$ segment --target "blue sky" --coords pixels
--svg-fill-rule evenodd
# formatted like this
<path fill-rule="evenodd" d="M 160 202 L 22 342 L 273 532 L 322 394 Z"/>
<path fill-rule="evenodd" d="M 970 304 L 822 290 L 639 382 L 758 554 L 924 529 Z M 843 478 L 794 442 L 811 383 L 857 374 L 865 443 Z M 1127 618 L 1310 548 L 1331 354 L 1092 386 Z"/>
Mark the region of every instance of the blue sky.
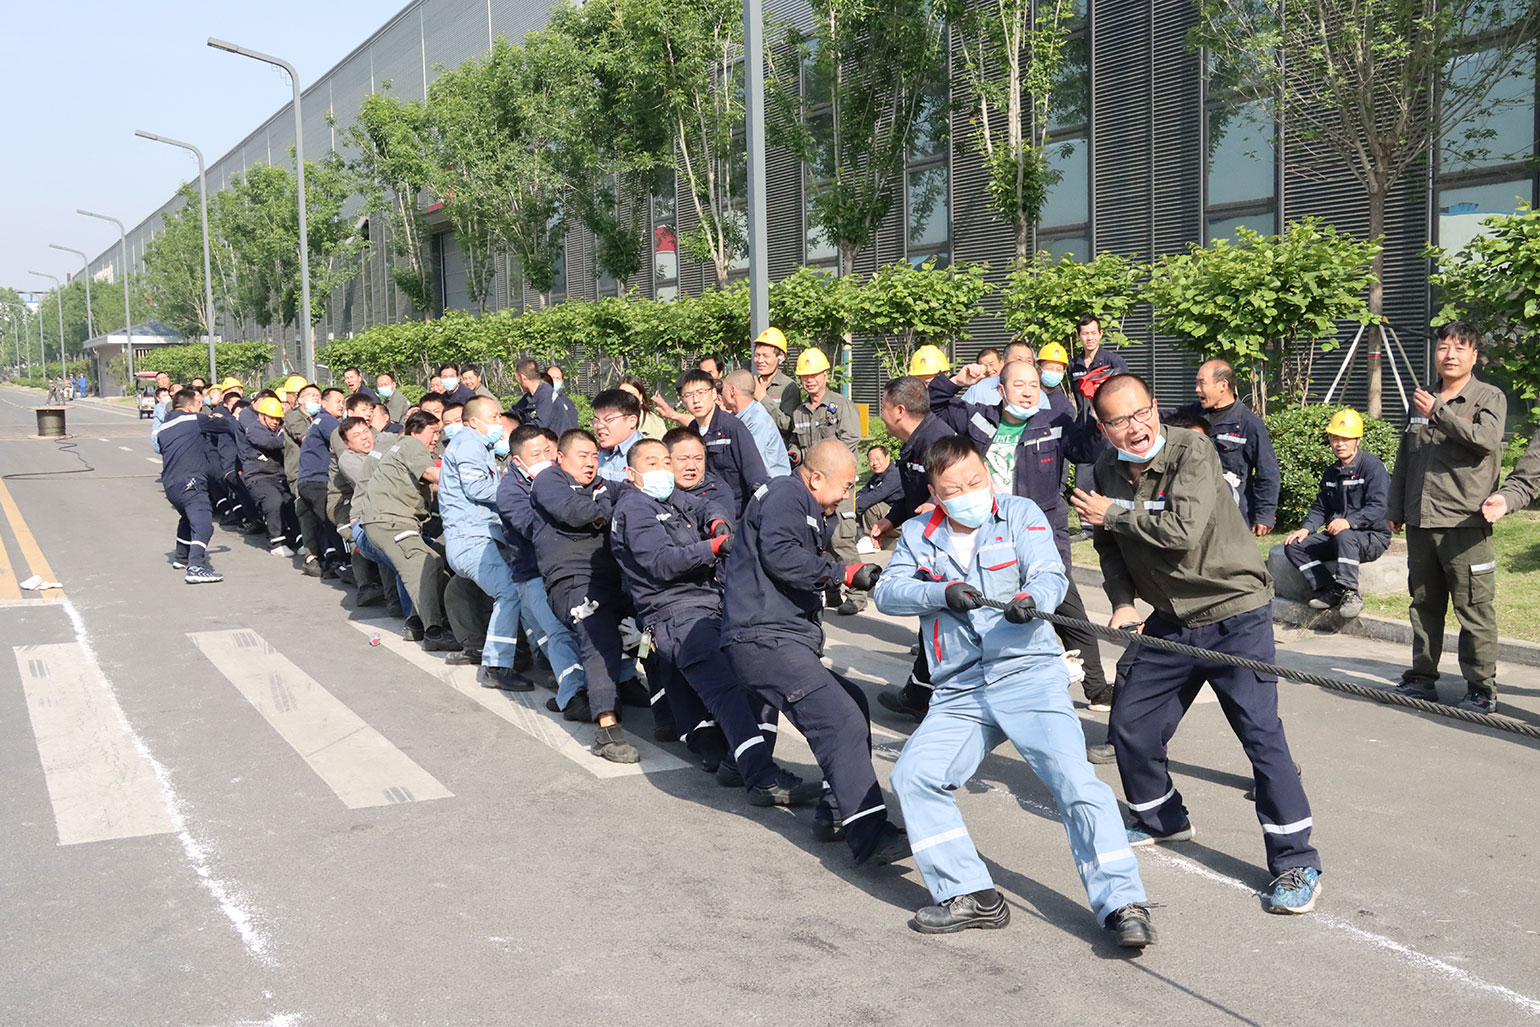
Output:
<path fill-rule="evenodd" d="M 5 155 L 0 160 L 0 285 L 21 288 L 49 287 L 47 281 L 27 274 L 32 269 L 64 277 L 79 270 L 79 258 L 47 247 L 52 242 L 97 254 L 116 238 L 114 226 L 77 215 L 77 207 L 109 214 L 132 226 L 162 204 L 182 181 L 196 178 L 196 163 L 186 151 L 134 137 L 136 128 L 195 143 L 211 163 L 287 102 L 291 93 L 285 74 L 269 65 L 206 47 L 207 37 L 215 36 L 286 59 L 296 67 L 306 88 L 405 5 L 406 0 L 161 0 L 21 4 L 19 0 L 0 2 L 0 22 L 7 26 L 0 61 L 0 92 L 10 112 Z"/>

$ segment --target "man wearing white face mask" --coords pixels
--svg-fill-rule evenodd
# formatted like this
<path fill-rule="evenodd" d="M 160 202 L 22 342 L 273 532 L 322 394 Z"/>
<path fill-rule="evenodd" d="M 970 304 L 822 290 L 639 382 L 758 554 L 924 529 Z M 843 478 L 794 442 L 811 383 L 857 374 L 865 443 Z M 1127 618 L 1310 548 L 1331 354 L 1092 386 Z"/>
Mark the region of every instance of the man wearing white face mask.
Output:
<path fill-rule="evenodd" d="M 501 410 L 497 400 L 477 396 L 464 405 L 462 429 L 444 450 L 439 485 L 439 505 L 443 523 L 446 558 L 455 573 L 473 580 L 495 602 L 480 658 L 482 686 L 512 691 L 532 691 L 533 682 L 513 669 L 520 614 L 520 596 L 505 554 L 507 542 L 497 508 L 498 474 L 492 448 L 502 437 Z"/>
<path fill-rule="evenodd" d="M 1096 918 L 1126 947 L 1142 948 L 1155 940 L 1135 857 L 1125 835 L 1114 796 L 1086 761 L 1080 725 L 1067 695 L 1068 676 L 1051 626 L 1030 616 L 1032 610 L 1056 611 L 1068 588 L 1068 578 L 1046 517 L 1033 501 L 996 492 L 990 470 L 969 440 L 955 436 L 932 443 L 925 457 L 936 509 L 929 517 L 908 520 L 889 566 L 873 591 L 879 611 L 921 618 L 934 692 L 927 715 L 906 744 L 890 778 L 911 834 L 914 857 L 937 904 L 919 910 L 909 926 L 922 933 L 950 933 L 970 928 L 998 928 L 1008 924 L 1009 910 L 966 832 L 954 796 L 992 749 L 1008 738 L 1022 754 L 1064 813 L 1071 849 Z M 1009 603 L 1003 611 L 983 607 L 986 598 Z"/>
<path fill-rule="evenodd" d="M 1095 464 L 1093 493 L 1077 488 L 1072 499 L 1083 524 L 1093 527 L 1115 627 L 1137 621 L 1136 596 L 1155 608 L 1142 630 L 1147 635 L 1266 663 L 1276 659 L 1271 612 L 1272 582 L 1240 510 L 1229 500 L 1220 460 L 1211 443 L 1198 432 L 1161 427 L 1158 406 L 1141 377 L 1122 373 L 1108 378 L 1092 399 L 1101 430 L 1115 451 L 1102 453 Z M 1194 827 L 1168 770 L 1167 745 L 1203 683 L 1210 683 L 1254 770 L 1257 813 L 1262 828 L 1269 871 L 1275 875 L 1269 909 L 1275 913 L 1304 913 L 1313 909 L 1319 894 L 1320 856 L 1310 842 L 1313 818 L 1277 712 L 1277 680 L 1274 676 L 1141 646 L 1113 707 L 1109 729 L 1128 806 L 1136 824 L 1127 836 L 1134 847 L 1193 839 Z"/>
<path fill-rule="evenodd" d="M 1032 499 L 1043 512 L 1053 530 L 1054 541 L 1068 573 L 1071 561 L 1067 505 L 1061 492 L 1067 462 L 1093 460 L 1100 447 L 1093 423 L 1076 420 L 1074 409 L 1061 390 L 1042 390 L 1036 365 L 1029 359 L 1007 362 L 998 377 L 1001 400 L 991 405 L 977 405 L 958 396 L 959 381 L 938 375 L 929 386 L 932 411 L 958 433 L 970 439 L 988 466 L 994 492 Z M 1082 628 L 1055 628 L 1066 649 L 1078 650 L 1084 667 L 1083 690 L 1093 712 L 1108 712 L 1111 707 L 1111 685 L 1107 682 L 1095 637 Z M 1071 577 L 1059 612 L 1083 620 L 1087 615 L 1078 588 Z M 957 376 L 964 382 L 981 369 L 969 364 Z"/>
<path fill-rule="evenodd" d="M 565 712 L 567 705 L 587 687 L 578 652 L 577 640 L 552 612 L 535 556 L 534 543 L 534 513 L 529 495 L 534 478 L 555 462 L 557 433 L 541 426 L 526 424 L 514 430 L 508 439 L 512 464 L 498 485 L 496 502 L 507 545 L 508 566 L 519 593 L 518 613 L 526 635 L 546 656 L 556 681 L 557 694 L 546 706 L 554 712 Z"/>

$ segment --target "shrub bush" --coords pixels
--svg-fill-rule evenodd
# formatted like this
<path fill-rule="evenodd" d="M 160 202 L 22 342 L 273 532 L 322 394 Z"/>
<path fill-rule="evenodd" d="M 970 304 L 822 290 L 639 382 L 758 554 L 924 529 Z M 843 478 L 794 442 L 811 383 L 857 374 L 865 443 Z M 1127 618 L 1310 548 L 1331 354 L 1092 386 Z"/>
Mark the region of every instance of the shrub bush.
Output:
<path fill-rule="evenodd" d="M 1299 526 L 1317 495 L 1322 475 L 1335 459 L 1325 441 L 1325 429 L 1332 415 L 1342 407 L 1319 405 L 1291 407 L 1270 414 L 1265 421 L 1276 452 L 1281 475 L 1281 486 L 1276 530 L 1287 531 Z M 1400 438 L 1399 428 L 1387 421 L 1365 417 L 1363 448 L 1381 458 L 1389 469 L 1393 469 Z"/>

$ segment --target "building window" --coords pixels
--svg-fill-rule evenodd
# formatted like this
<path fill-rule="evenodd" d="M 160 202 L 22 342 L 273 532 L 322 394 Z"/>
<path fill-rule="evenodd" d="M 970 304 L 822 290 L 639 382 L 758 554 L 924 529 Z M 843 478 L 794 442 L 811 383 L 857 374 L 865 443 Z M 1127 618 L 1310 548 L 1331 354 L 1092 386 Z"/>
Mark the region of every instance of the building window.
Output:
<path fill-rule="evenodd" d="M 1217 90 L 1205 97 L 1203 122 L 1205 163 L 1204 188 L 1205 242 L 1235 238 L 1236 228 L 1243 227 L 1268 235 L 1277 233 L 1277 163 L 1274 126 L 1259 104 L 1236 102 L 1233 97 Z"/>
<path fill-rule="evenodd" d="M 814 221 L 813 202 L 834 178 L 836 162 L 836 146 L 834 120 L 831 107 L 823 106 L 810 113 L 808 122 L 813 142 L 813 159 L 804 165 L 804 185 L 805 263 L 810 265 L 835 263 L 838 256 L 838 248 Z M 825 92 L 815 81 L 817 76 L 806 66 L 803 75 L 804 92 L 811 100 L 824 96 Z"/>
<path fill-rule="evenodd" d="M 1039 219 L 1036 247 L 1059 257 L 1070 255 L 1081 261 L 1091 260 L 1091 240 L 1090 81 L 1089 40 L 1088 24 L 1082 12 L 1071 24 L 1073 31 L 1066 44 L 1064 64 L 1052 96 L 1047 153 L 1048 169 L 1058 177 L 1050 187 Z"/>
<path fill-rule="evenodd" d="M 660 300 L 670 300 L 678 297 L 678 242 L 675 224 L 676 208 L 676 181 L 673 169 L 660 169 L 653 187 L 652 206 L 653 211 L 652 232 L 653 274 L 655 297 Z"/>
<path fill-rule="evenodd" d="M 1486 231 L 1481 222 L 1489 216 L 1514 212 L 1523 204 L 1533 204 L 1536 198 L 1536 141 L 1537 135 L 1536 70 L 1532 57 L 1528 67 L 1497 82 L 1482 109 L 1443 137 L 1438 155 L 1436 243 L 1445 250 L 1457 251 Z M 1480 60 L 1468 62 L 1468 67 L 1480 67 Z"/>
<path fill-rule="evenodd" d="M 927 98 L 917 122 L 911 143 L 905 179 L 906 253 L 911 263 L 918 265 L 933 258 L 940 267 L 950 263 L 950 171 L 948 162 L 950 151 L 950 129 L 948 83 L 938 83 Z"/>

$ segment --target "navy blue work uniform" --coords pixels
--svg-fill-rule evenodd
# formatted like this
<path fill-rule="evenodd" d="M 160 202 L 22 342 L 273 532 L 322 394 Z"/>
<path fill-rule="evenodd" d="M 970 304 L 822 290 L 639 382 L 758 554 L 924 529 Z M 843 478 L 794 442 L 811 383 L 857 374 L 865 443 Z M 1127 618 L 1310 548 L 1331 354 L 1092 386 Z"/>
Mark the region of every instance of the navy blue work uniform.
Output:
<path fill-rule="evenodd" d="M 704 428 L 697 427 L 705 447 L 707 466 L 733 494 L 733 514 L 740 518 L 753 492 L 770 478 L 752 432 L 733 413 L 718 409 L 713 411 L 710 423 Z"/>
<path fill-rule="evenodd" d="M 1335 584 L 1345 590 L 1358 591 L 1360 565 L 1377 559 L 1388 549 L 1391 538 L 1386 521 L 1390 477 L 1387 469 L 1378 457 L 1361 449 L 1348 464 L 1335 463 L 1324 472 L 1318 494 L 1301 527 L 1309 533 L 1302 541 L 1284 547 L 1290 562 L 1304 574 L 1318 592 L 1333 586 L 1333 576 L 1325 563 L 1336 563 Z M 1328 534 L 1323 527 L 1338 518 L 1348 520 L 1350 528 L 1335 535 Z"/>
<path fill-rule="evenodd" d="M 531 506 L 536 516 L 534 538 L 536 556 L 553 614 L 577 636 L 591 710 L 596 714 L 616 710 L 617 684 L 621 678 L 624 650 L 619 623 L 633 611 L 623 587 L 621 573 L 609 546 L 610 521 L 613 510 L 613 491 L 600 477 L 583 486 L 557 464 L 536 475 L 531 488 Z"/>
<path fill-rule="evenodd" d="M 1225 479 L 1237 500 L 1243 518 L 1247 524 L 1271 527 L 1275 524 L 1281 484 L 1281 477 L 1274 448 L 1264 422 L 1243 403 L 1237 401 L 1226 407 L 1207 410 L 1196 404 L 1187 407 L 1187 411 L 1206 418 L 1211 427 L 1210 436 L 1219 455 Z"/>
<path fill-rule="evenodd" d="M 903 493 L 903 485 L 897 463 L 890 463 L 887 469 L 880 473 L 874 472 L 856 496 L 856 513 L 859 521 L 871 507 L 883 503 L 893 505 Z"/>
<path fill-rule="evenodd" d="M 211 495 L 215 497 L 215 510 L 222 515 L 225 525 L 237 524 L 244 518 L 246 508 L 244 490 L 240 486 L 238 437 L 244 437 L 244 432 L 238 429 L 231 431 L 205 428 L 204 432 L 213 456 L 211 472 Z M 222 407 L 215 406 L 210 419 L 224 419 L 230 416 Z"/>
<path fill-rule="evenodd" d="M 747 786 L 769 787 L 775 780 L 776 770 L 761 722 L 774 727 L 774 720 L 763 716 L 768 706 L 737 679 L 721 649 L 721 594 L 711 536 L 714 523 L 723 521 L 724 510 L 677 489 L 667 500 L 657 500 L 627 483 L 615 505 L 611 544 L 636 609 L 638 623 L 654 633 L 654 669 L 659 673 L 679 736 L 698 751 L 697 734 L 719 728 Z"/>
<path fill-rule="evenodd" d="M 514 406 L 514 412 L 522 424 L 529 424 L 547 428 L 558 436 L 578 426 L 579 418 L 575 404 L 566 396 L 556 392 L 551 385 L 542 381 L 533 394 L 527 394 Z"/>
<path fill-rule="evenodd" d="M 445 394 L 445 405 L 456 404 L 462 405 L 468 402 L 476 396 L 475 392 L 465 385 L 461 383 L 451 392 Z"/>
<path fill-rule="evenodd" d="M 1080 416 L 1084 419 L 1090 415 L 1090 400 L 1079 391 L 1080 382 L 1088 374 L 1100 368 L 1111 368 L 1108 374 L 1129 373 L 1129 368 L 1125 359 L 1113 347 L 1103 344 L 1091 360 L 1087 361 L 1083 353 L 1072 358 L 1069 370 L 1068 386 Z M 1078 461 L 1074 464 L 1076 481 L 1081 487 L 1092 480 L 1094 457 L 1083 462 Z"/>
<path fill-rule="evenodd" d="M 844 568 L 831 554 L 834 521 L 814 501 L 800 472 L 773 479 L 748 502 L 728 560 L 721 644 L 741 682 L 788 717 L 806 739 L 829 785 L 815 817 L 844 824 L 845 838 L 858 862 L 865 862 L 882 841 L 888 813 L 871 762 L 870 714 L 863 693 L 820 663 L 824 640 L 821 619 L 827 587 L 844 582 Z"/>
<path fill-rule="evenodd" d="M 331 439 L 340 422 L 324 409 L 315 415 L 306 431 L 300 448 L 296 512 L 307 551 L 324 565 L 343 559 L 342 541 L 339 534 L 328 518 L 326 512 L 327 488 L 331 455 Z"/>
<path fill-rule="evenodd" d="M 229 434 L 232 427 L 228 420 L 186 410 L 172 410 L 154 431 L 163 460 L 161 478 L 166 497 L 179 514 L 175 549 L 177 562 L 192 567 L 212 569 L 207 554 L 213 528 L 211 503 L 208 486 L 210 450 L 204 431 Z"/>
<path fill-rule="evenodd" d="M 694 487 L 680 490 L 703 500 L 713 503 L 728 516 L 729 526 L 736 525 L 738 513 L 736 499 L 717 476 L 708 470 Z"/>
<path fill-rule="evenodd" d="M 1095 460 L 1102 436 L 1094 423 L 1083 417 L 1078 419 L 1071 405 L 1060 389 L 1043 392 L 1049 406 L 1029 416 L 1015 446 L 1011 495 L 1031 499 L 1042 511 L 1052 529 L 1054 546 L 1060 555 L 1068 578 L 1068 592 L 1057 608 L 1061 615 L 1088 621 L 1089 617 L 1073 577 L 1068 525 L 1068 505 L 1061 490 L 1067 461 Z M 987 466 L 991 466 L 990 453 L 1003 416 L 1003 403 L 989 406 L 963 402 L 957 385 L 943 375 L 937 375 L 929 385 L 933 412 L 972 442 Z M 1097 637 L 1084 628 L 1057 626 L 1053 627 L 1065 648 L 1079 650 L 1085 671 L 1083 689 L 1088 702 L 1110 702 L 1111 692 L 1100 656 Z"/>
<path fill-rule="evenodd" d="M 282 428 L 270 429 L 264 426 L 253 410 L 244 423 L 246 447 L 242 452 L 242 481 L 266 525 L 269 547 L 275 549 L 292 543 L 296 545 L 300 534 L 292 496 L 284 469 L 284 437 Z"/>
<path fill-rule="evenodd" d="M 928 413 L 902 447 L 897 462 L 903 492 L 894 503 L 887 519 L 896 528 L 902 529 L 904 523 L 914 516 L 919 507 L 933 502 L 929 492 L 930 479 L 924 464 L 924 456 L 930 445 L 939 439 L 957 434 L 945 420 Z M 911 674 L 905 686 L 905 696 L 911 707 L 920 707 L 928 702 L 931 689 L 931 672 L 923 652 L 924 638 L 919 634 L 920 651 L 913 663 Z"/>

